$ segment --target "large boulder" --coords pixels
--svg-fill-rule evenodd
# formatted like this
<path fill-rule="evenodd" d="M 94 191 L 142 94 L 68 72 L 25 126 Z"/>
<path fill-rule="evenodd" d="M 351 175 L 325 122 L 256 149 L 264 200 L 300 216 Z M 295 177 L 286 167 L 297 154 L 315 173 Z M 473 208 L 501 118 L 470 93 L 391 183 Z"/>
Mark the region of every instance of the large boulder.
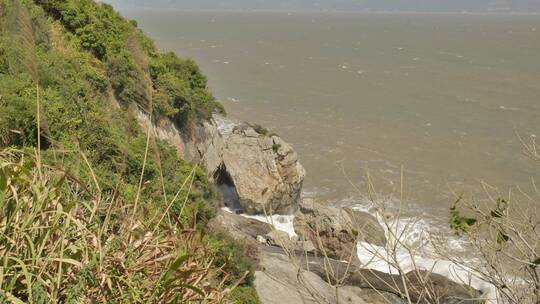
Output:
<path fill-rule="evenodd" d="M 294 210 L 300 200 L 301 190 L 305 174 L 303 166 L 299 163 L 297 155 L 293 148 L 278 136 L 265 134 L 266 132 L 257 131 L 246 123 L 235 127 L 230 133 L 222 133 L 224 142 L 222 153 L 222 164 L 215 177 L 219 184 L 226 184 L 236 191 L 235 197 L 239 208 L 249 214 L 261 214 L 286 213 Z M 231 205 L 235 205 L 235 201 Z"/>
<path fill-rule="evenodd" d="M 364 289 L 352 286 L 345 286 L 338 289 L 328 283 L 320 276 L 312 272 L 301 269 L 302 263 L 297 260 L 295 264 L 287 255 L 273 253 L 263 250 L 261 252 L 261 270 L 255 272 L 255 286 L 260 299 L 263 304 L 282 304 L 321 303 L 335 304 L 339 303 L 362 304 L 399 304 L 406 303 L 397 297 L 391 294 Z"/>
<path fill-rule="evenodd" d="M 364 242 L 378 246 L 385 246 L 387 241 L 385 231 L 376 218 L 372 215 L 368 213 L 357 210 L 350 208 L 346 207 L 342 209 L 351 219 L 353 228 L 358 234 L 357 239 Z"/>
<path fill-rule="evenodd" d="M 294 224 L 295 231 L 301 239 L 312 241 L 320 254 L 339 260 L 346 260 L 357 261 L 357 241 L 363 241 L 380 246 L 384 246 L 386 242 L 385 232 L 378 222 L 376 218 L 366 213 L 346 208 L 327 207 L 317 204 L 312 201 L 306 201 L 301 204 L 297 212 L 295 213 Z"/>
<path fill-rule="evenodd" d="M 233 209 L 241 209 L 248 214 L 277 213 L 286 213 L 294 210 L 300 199 L 301 190 L 305 174 L 303 166 L 299 163 L 297 155 L 293 148 L 278 136 L 270 134 L 260 126 L 253 127 L 247 123 L 232 121 L 216 115 L 212 120 L 196 122 L 188 127 L 180 128 L 167 118 L 163 118 L 156 122 L 151 119 L 146 113 L 137 110 L 136 115 L 138 121 L 145 129 L 151 126 L 153 134 L 158 138 L 167 141 L 177 148 L 178 153 L 184 159 L 191 162 L 200 164 L 205 170 L 209 177 L 218 185 L 218 189 L 223 193 L 225 202 Z"/>
<path fill-rule="evenodd" d="M 317 275 L 309 272 L 301 272 L 301 269 L 295 266 L 287 256 L 280 254 L 268 253 L 263 250 L 261 253 L 261 270 L 255 272 L 255 279 L 254 284 L 261 303 L 266 304 L 328 303 L 329 298 L 333 296 L 332 287 Z"/>

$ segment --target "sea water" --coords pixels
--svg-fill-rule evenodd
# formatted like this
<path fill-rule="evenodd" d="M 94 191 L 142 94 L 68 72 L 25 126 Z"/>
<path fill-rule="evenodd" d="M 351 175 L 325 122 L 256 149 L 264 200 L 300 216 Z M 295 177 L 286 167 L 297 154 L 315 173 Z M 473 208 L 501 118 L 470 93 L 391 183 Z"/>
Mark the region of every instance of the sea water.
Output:
<path fill-rule="evenodd" d="M 424 245 L 417 258 L 422 267 L 453 277 L 463 273 L 450 262 L 438 259 L 424 241 L 433 233 L 443 233 L 458 255 L 463 241 L 447 230 L 448 209 L 460 195 L 481 202 L 487 201 L 486 188 L 493 197 L 503 196 L 518 185 L 525 191 L 530 190 L 531 180 L 540 178 L 540 168 L 522 153 L 522 141 L 535 140 L 540 131 L 540 30 L 540 18 L 536 15 L 492 14 L 390 14 L 344 13 L 186 12 L 171 10 L 132 10 L 122 12 L 138 21 L 140 26 L 155 39 L 160 48 L 195 59 L 209 79 L 210 88 L 227 109 L 230 118 L 258 123 L 279 134 L 294 147 L 307 171 L 303 195 L 318 201 L 366 208 L 365 197 L 373 194 L 367 184 L 372 184 L 378 193 L 390 197 L 389 205 L 397 201 L 407 203 L 394 229 L 408 228 L 408 238 Z M 376 259 L 372 248 L 359 244 L 359 258 L 378 270 L 392 272 L 387 263 Z M 281 215 L 272 220 L 277 228 L 294 234 L 291 217 Z M 405 252 L 401 252 L 405 269 L 412 265 Z M 476 287 L 489 290 L 483 282 L 473 281 Z"/>

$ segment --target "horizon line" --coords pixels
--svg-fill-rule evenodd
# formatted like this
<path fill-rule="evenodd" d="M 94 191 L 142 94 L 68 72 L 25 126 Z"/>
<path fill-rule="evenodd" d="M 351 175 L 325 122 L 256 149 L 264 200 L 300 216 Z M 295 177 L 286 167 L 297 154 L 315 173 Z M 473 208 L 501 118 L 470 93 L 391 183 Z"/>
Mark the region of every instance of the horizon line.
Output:
<path fill-rule="evenodd" d="M 120 10 L 133 10 L 170 11 L 192 13 L 266 13 L 295 14 L 325 14 L 329 13 L 350 14 L 427 14 L 442 15 L 446 14 L 459 15 L 532 15 L 530 16 L 540 15 L 540 11 L 527 11 L 517 10 L 513 11 L 501 9 L 481 10 L 372 10 L 368 9 L 360 10 L 304 10 L 267 9 L 224 9 L 220 8 L 212 9 L 190 9 L 175 7 L 161 7 L 139 6 L 141 5 L 134 6 L 130 5 L 126 6 L 120 5 L 114 5 L 115 9 Z"/>

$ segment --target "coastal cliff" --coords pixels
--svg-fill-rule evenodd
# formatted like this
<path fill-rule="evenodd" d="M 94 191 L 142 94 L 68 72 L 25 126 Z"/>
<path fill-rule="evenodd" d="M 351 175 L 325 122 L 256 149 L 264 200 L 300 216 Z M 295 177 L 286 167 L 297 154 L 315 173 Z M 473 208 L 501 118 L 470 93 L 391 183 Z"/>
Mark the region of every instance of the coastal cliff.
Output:
<path fill-rule="evenodd" d="M 239 212 L 253 214 L 294 212 L 301 200 L 301 192 L 305 171 L 292 147 L 278 136 L 258 133 L 253 127 L 244 122 L 236 122 L 217 115 L 212 120 L 200 122 L 189 131 L 183 130 L 166 118 L 160 120 L 158 124 L 152 123 L 147 115 L 139 111 L 137 115 L 139 123 L 145 128 L 151 127 L 156 137 L 166 141 L 175 146 L 182 157 L 190 162 L 200 164 L 210 178 L 221 191 L 226 206 Z"/>
<path fill-rule="evenodd" d="M 161 121 L 159 126 L 151 123 L 147 116 L 139 114 L 139 121 L 143 127 L 154 129 L 156 136 L 175 145 L 184 157 L 195 163 L 200 163 L 222 195 L 222 202 L 229 210 L 222 210 L 210 223 L 211 228 L 225 233 L 253 248 L 250 257 L 257 266 L 254 283 L 261 302 L 267 304 L 324 303 L 406 304 L 410 302 L 451 304 L 464 302 L 477 304 L 484 303 L 481 292 L 467 285 L 454 282 L 443 276 L 418 269 L 402 275 L 392 275 L 362 267 L 357 255 L 357 243 L 362 242 L 384 247 L 386 243 L 385 231 L 376 218 L 367 213 L 347 208 L 324 206 L 301 198 L 301 192 L 305 171 L 292 147 L 277 136 L 259 131 L 247 123 L 234 121 L 218 116 L 200 124 L 188 135 L 170 121 Z M 294 229 L 298 235 L 291 237 L 286 233 L 265 222 L 247 218 L 234 213 L 243 213 L 262 216 L 267 222 L 270 216 L 294 213 Z M 425 290 L 431 290 L 432 294 L 424 294 Z M 276 297 L 276 290 L 281 295 Z"/>
<path fill-rule="evenodd" d="M 379 246 L 386 245 L 385 230 L 372 215 L 349 209 L 338 209 L 303 200 L 301 193 L 306 173 L 291 145 L 278 136 L 257 125 L 229 120 L 223 116 L 224 109 L 209 91 L 205 77 L 193 61 L 179 58 L 174 53 L 162 53 L 137 27 L 137 23 L 122 17 L 109 5 L 89 0 L 50 1 L 46 0 L 0 0 L 0 204 L 5 207 L 0 210 L 0 249 L 3 259 L 0 301 L 12 303 L 184 303 L 191 302 L 222 303 L 268 303 L 292 304 L 308 302 L 393 303 L 457 303 L 456 299 L 475 302 L 479 291 L 430 273 L 417 271 L 398 275 L 386 274 L 363 268 L 357 257 L 356 244 L 360 241 Z M 293 215 L 294 236 L 278 230 L 272 220 L 285 221 L 280 215 Z M 420 286 L 428 282 L 432 294 L 426 295 Z M 409 286 L 399 284 L 405 280 L 414 283 Z"/>

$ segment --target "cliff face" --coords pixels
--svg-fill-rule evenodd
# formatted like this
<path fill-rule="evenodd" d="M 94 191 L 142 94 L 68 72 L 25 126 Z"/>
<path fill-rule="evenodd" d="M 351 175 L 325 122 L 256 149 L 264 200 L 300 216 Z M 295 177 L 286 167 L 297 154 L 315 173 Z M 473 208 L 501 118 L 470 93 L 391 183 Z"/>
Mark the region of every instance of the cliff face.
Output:
<path fill-rule="evenodd" d="M 236 122 L 217 116 L 210 120 L 197 123 L 189 132 L 182 130 L 168 119 L 163 119 L 157 124 L 152 123 L 147 115 L 139 110 L 137 117 L 140 124 L 145 128 L 151 126 L 156 137 L 166 141 L 175 146 L 184 159 L 194 163 L 198 163 L 203 167 L 210 178 L 222 192 L 225 204 L 232 209 L 240 210 L 249 214 L 278 213 L 292 212 L 299 205 L 305 171 L 292 147 L 278 136 L 261 134 L 246 123 Z"/>
<path fill-rule="evenodd" d="M 305 170 L 299 162 L 296 153 L 290 145 L 277 136 L 269 136 L 257 133 L 251 126 L 241 125 L 234 128 L 233 133 L 225 135 L 221 170 L 229 176 L 238 194 L 239 200 L 238 202 L 242 210 L 250 214 L 260 214 L 287 213 L 296 208 L 301 198 L 301 193 Z"/>
<path fill-rule="evenodd" d="M 150 303 L 198 302 L 221 303 L 233 300 L 237 283 L 242 283 L 241 296 L 247 291 L 253 293 L 251 268 L 242 243 L 234 242 L 227 235 L 214 233 L 206 225 L 216 214 L 216 197 L 208 178 L 202 170 L 187 161 L 193 160 L 215 172 L 220 165 L 220 137 L 209 119 L 220 107 L 206 87 L 205 78 L 192 61 L 161 53 L 133 22 L 122 18 L 111 6 L 91 0 L 0 0 L 0 205 L 9 207 L 0 209 L 0 243 L 2 248 L 4 280 L 0 280 L 0 302 L 35 303 L 137 303 L 143 301 Z M 158 137 L 171 139 L 170 144 L 162 140 L 152 140 L 136 121 L 148 120 L 138 109 L 143 109 L 170 122 L 153 129 Z M 175 126 L 195 126 L 184 139 Z M 21 268 L 28 270 L 25 276 L 21 276 Z M 56 284 L 48 284 L 53 276 Z"/>

